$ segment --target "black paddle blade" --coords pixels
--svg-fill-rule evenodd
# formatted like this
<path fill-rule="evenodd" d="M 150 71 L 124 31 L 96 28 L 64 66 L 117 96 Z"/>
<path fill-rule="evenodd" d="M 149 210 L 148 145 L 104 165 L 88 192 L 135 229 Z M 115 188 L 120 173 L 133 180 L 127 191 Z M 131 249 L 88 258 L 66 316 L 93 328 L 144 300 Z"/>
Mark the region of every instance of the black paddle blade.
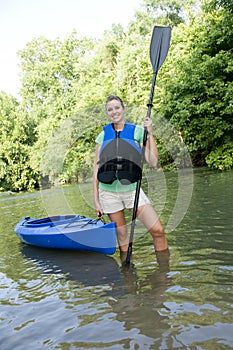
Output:
<path fill-rule="evenodd" d="M 169 48 L 170 44 L 171 32 L 171 27 L 159 26 L 155 26 L 153 30 L 150 47 L 150 55 L 151 63 L 153 68 L 153 72 L 156 73 L 163 63 L 167 55 Z"/>

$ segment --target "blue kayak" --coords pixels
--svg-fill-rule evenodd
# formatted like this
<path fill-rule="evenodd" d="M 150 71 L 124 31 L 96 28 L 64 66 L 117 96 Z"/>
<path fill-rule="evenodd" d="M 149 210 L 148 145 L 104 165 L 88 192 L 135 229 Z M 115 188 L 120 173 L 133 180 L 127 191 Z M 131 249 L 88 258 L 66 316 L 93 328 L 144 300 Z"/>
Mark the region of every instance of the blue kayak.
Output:
<path fill-rule="evenodd" d="M 27 244 L 39 247 L 53 249 L 65 249 L 96 252 L 106 254 L 114 254 L 116 250 L 116 227 L 114 222 L 108 223 L 104 223 L 99 220 L 97 220 L 78 215 L 64 215 L 62 216 L 53 216 L 39 219 L 27 217 L 24 218 L 16 225 L 14 230 L 21 241 Z"/>

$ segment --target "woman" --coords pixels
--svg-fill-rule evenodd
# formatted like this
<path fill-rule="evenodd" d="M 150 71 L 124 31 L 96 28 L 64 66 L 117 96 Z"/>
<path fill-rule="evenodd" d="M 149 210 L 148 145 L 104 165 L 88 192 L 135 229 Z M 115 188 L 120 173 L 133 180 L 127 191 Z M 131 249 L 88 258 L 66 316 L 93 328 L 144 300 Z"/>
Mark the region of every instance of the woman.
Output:
<path fill-rule="evenodd" d="M 106 113 L 112 123 L 104 127 L 104 130 L 96 137 L 96 154 L 95 158 L 93 183 L 94 187 L 94 203 L 97 216 L 108 214 L 110 220 L 116 223 L 117 237 L 122 259 L 126 258 L 129 242 L 126 223 L 124 213 L 124 209 L 133 210 L 137 176 L 141 169 L 138 163 L 138 159 L 141 155 L 141 150 L 143 141 L 144 129 L 142 126 L 126 123 L 124 119 L 125 109 L 123 102 L 118 96 L 109 96 L 106 102 Z M 168 250 L 168 246 L 163 227 L 157 214 L 142 189 L 140 191 L 137 216 L 151 234 L 156 252 Z M 148 138 L 146 144 L 144 156 L 150 166 L 156 167 L 158 160 L 158 152 L 153 135 L 152 122 L 150 118 L 145 118 L 144 125 L 148 132 Z M 134 153 L 134 160 L 130 157 Z"/>

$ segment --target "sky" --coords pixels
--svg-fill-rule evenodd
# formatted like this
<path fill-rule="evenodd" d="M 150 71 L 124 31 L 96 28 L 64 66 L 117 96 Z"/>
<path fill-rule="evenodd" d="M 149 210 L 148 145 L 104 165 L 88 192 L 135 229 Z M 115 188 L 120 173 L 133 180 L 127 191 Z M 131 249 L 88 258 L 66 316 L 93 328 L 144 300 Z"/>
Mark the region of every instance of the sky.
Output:
<path fill-rule="evenodd" d="M 125 29 L 129 22 L 134 19 L 134 12 L 141 9 L 142 0 L 119 0 L 115 1 L 103 0 L 0 0 L 0 91 L 4 91 L 17 97 L 20 88 L 19 65 L 20 62 L 17 56 L 17 52 L 26 47 L 26 43 L 30 42 L 35 37 L 43 36 L 52 40 L 58 37 L 62 39 L 70 34 L 75 29 L 79 36 L 89 36 L 99 38 L 105 30 L 110 30 L 113 23 L 117 24 L 121 23 Z"/>

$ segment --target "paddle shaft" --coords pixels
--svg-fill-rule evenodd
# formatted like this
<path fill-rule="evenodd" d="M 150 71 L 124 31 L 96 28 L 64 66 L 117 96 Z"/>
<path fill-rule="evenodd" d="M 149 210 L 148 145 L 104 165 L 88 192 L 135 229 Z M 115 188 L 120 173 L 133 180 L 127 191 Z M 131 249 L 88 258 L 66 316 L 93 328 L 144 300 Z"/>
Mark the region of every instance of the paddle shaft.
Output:
<path fill-rule="evenodd" d="M 153 75 L 150 94 L 149 101 L 147 105 L 148 109 L 147 110 L 146 118 L 150 118 L 151 114 L 151 110 L 153 106 L 153 101 L 154 91 L 158 69 L 160 68 L 164 61 L 166 57 L 168 50 L 170 42 L 170 34 L 171 30 L 170 27 L 154 27 L 151 41 L 150 50 L 151 61 L 153 68 Z M 129 243 L 126 260 L 126 264 L 130 265 L 130 260 L 132 252 L 133 238 L 136 224 L 136 220 L 138 208 L 139 197 L 142 179 L 142 171 L 145 155 L 145 150 L 147 139 L 148 132 L 146 127 L 145 129 L 144 127 L 143 145 L 141 161 L 141 171 L 137 183 L 134 202 L 130 234 Z M 158 41 L 157 39 L 155 34 L 158 33 Z"/>
<path fill-rule="evenodd" d="M 139 178 L 137 182 L 136 190 L 135 195 L 133 211 L 132 218 L 130 233 L 129 243 L 126 260 L 126 264 L 130 264 L 130 260 L 132 252 L 133 239 L 136 223 L 137 214 L 139 198 L 140 191 L 142 179 L 142 172 L 145 155 L 145 150 L 147 139 L 148 132 L 146 127 L 144 129 L 143 142 L 143 146 L 141 164 L 141 170 Z M 151 90 L 150 94 L 150 98 L 147 106 L 148 106 L 146 117 L 146 118 L 150 118 L 151 112 L 153 105 L 152 103 L 154 94 L 154 90 L 156 79 L 157 73 L 154 73 L 153 76 Z"/>

